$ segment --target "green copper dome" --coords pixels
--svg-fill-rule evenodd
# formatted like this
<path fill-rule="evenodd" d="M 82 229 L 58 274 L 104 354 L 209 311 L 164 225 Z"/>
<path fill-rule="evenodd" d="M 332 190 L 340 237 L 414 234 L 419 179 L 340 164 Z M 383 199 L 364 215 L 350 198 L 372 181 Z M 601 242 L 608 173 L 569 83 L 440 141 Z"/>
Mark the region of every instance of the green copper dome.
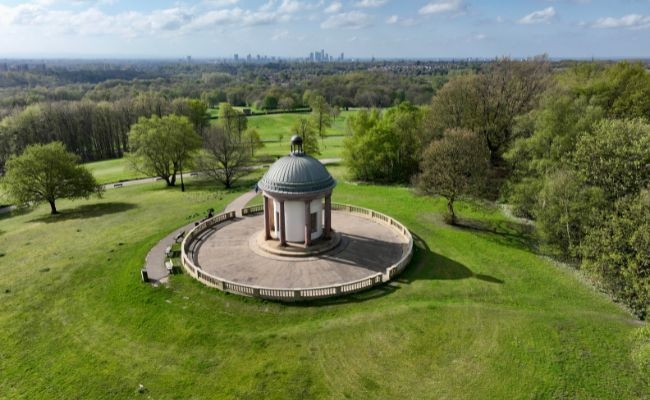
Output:
<path fill-rule="evenodd" d="M 294 151 L 290 155 L 283 157 L 278 160 L 270 167 L 268 171 L 258 183 L 259 188 L 270 194 L 283 195 L 294 197 L 307 196 L 330 191 L 335 187 L 336 183 L 330 174 L 321 162 L 314 158 L 305 154 L 301 151 Z"/>

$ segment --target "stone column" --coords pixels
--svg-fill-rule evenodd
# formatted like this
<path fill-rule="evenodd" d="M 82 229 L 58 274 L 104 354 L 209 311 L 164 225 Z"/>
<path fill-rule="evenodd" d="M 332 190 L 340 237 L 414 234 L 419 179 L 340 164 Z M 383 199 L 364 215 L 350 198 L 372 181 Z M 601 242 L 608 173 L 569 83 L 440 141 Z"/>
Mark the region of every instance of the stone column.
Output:
<path fill-rule="evenodd" d="M 331 236 L 331 193 L 329 193 L 325 198 L 325 222 L 324 235 L 325 239 L 329 239 Z"/>
<path fill-rule="evenodd" d="M 310 200 L 306 200 L 305 203 L 305 239 L 304 243 L 305 247 L 307 247 L 311 245 L 311 229 L 312 231 L 311 223 Z"/>
<path fill-rule="evenodd" d="M 269 207 L 269 198 L 265 195 L 263 195 L 264 218 L 264 228 L 265 240 L 269 240 L 271 239 L 270 228 L 270 216 L 271 218 Z"/>
<path fill-rule="evenodd" d="M 285 205 L 284 200 L 280 200 L 280 222 L 279 220 L 280 227 L 280 245 L 282 246 L 286 246 L 287 244 L 286 237 L 285 216 Z"/>

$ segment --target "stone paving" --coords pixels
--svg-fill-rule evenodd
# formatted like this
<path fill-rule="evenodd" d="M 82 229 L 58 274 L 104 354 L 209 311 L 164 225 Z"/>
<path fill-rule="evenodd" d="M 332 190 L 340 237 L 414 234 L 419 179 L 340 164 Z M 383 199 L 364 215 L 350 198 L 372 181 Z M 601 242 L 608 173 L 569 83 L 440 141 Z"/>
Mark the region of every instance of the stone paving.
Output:
<path fill-rule="evenodd" d="M 166 282 L 169 274 L 164 264 L 166 260 L 165 249 L 176 241 L 173 239 L 182 232 L 188 233 L 194 226 L 194 221 L 173 231 L 160 241 L 150 250 L 145 259 L 145 267 L 149 279 L 153 284 Z M 237 215 L 241 217 L 241 209 L 257 194 L 253 191 L 249 191 L 240 196 L 227 205 L 224 212 L 232 211 L 236 211 Z"/>
<path fill-rule="evenodd" d="M 362 217 L 343 212 L 334 211 L 332 215 L 333 219 L 333 227 L 341 236 L 341 243 L 330 251 L 317 256 L 302 258 L 280 256 L 266 253 L 255 244 L 263 228 L 263 215 L 243 217 L 225 225 L 202 240 L 195 249 L 194 257 L 198 265 L 205 271 L 220 278 L 238 283 L 268 288 L 312 288 L 355 281 L 385 272 L 388 267 L 400 260 L 407 245 L 405 238 L 387 226 Z"/>

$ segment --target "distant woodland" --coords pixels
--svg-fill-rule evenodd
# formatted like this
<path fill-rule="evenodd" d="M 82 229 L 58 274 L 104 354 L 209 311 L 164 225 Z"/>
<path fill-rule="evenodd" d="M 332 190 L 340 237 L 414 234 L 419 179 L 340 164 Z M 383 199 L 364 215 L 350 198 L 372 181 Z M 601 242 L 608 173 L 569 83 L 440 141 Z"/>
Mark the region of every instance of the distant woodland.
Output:
<path fill-rule="evenodd" d="M 286 112 L 311 106 L 310 99 L 323 98 L 329 110 L 357 107 L 363 109 L 350 118 L 343 157 L 353 180 L 414 185 L 422 192 L 447 198 L 451 223 L 462 224 L 452 208 L 455 200 L 468 196 L 506 203 L 515 214 L 534 222 L 541 252 L 569 262 L 591 277 L 596 285 L 645 320 L 650 308 L 650 73 L 642 62 L 553 62 L 542 56 L 526 60 L 496 59 L 491 61 L 326 63 L 280 62 L 267 64 L 91 63 L 34 66 L 0 64 L 0 167 L 11 155 L 20 153 L 30 144 L 58 141 L 85 161 L 122 157 L 129 149 L 129 132 L 140 117 L 185 115 L 201 137 L 209 117 L 208 110 L 220 104 L 273 112 Z"/>

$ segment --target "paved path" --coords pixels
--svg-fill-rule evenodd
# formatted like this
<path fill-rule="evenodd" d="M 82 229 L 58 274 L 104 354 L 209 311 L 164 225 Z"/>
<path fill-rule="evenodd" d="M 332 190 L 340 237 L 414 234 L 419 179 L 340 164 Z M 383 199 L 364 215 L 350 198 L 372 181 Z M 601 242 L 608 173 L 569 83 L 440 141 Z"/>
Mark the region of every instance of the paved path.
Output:
<path fill-rule="evenodd" d="M 155 284 L 160 283 L 165 283 L 168 278 L 168 272 L 165 266 L 166 257 L 165 252 L 166 248 L 175 242 L 175 238 L 182 232 L 186 233 L 194 227 L 194 222 L 175 230 L 161 240 L 150 250 L 145 259 L 145 267 L 150 281 Z M 237 215 L 241 217 L 241 208 L 244 208 L 249 201 L 257 194 L 253 191 L 248 191 L 235 199 L 226 206 L 224 211 L 236 211 Z"/>

